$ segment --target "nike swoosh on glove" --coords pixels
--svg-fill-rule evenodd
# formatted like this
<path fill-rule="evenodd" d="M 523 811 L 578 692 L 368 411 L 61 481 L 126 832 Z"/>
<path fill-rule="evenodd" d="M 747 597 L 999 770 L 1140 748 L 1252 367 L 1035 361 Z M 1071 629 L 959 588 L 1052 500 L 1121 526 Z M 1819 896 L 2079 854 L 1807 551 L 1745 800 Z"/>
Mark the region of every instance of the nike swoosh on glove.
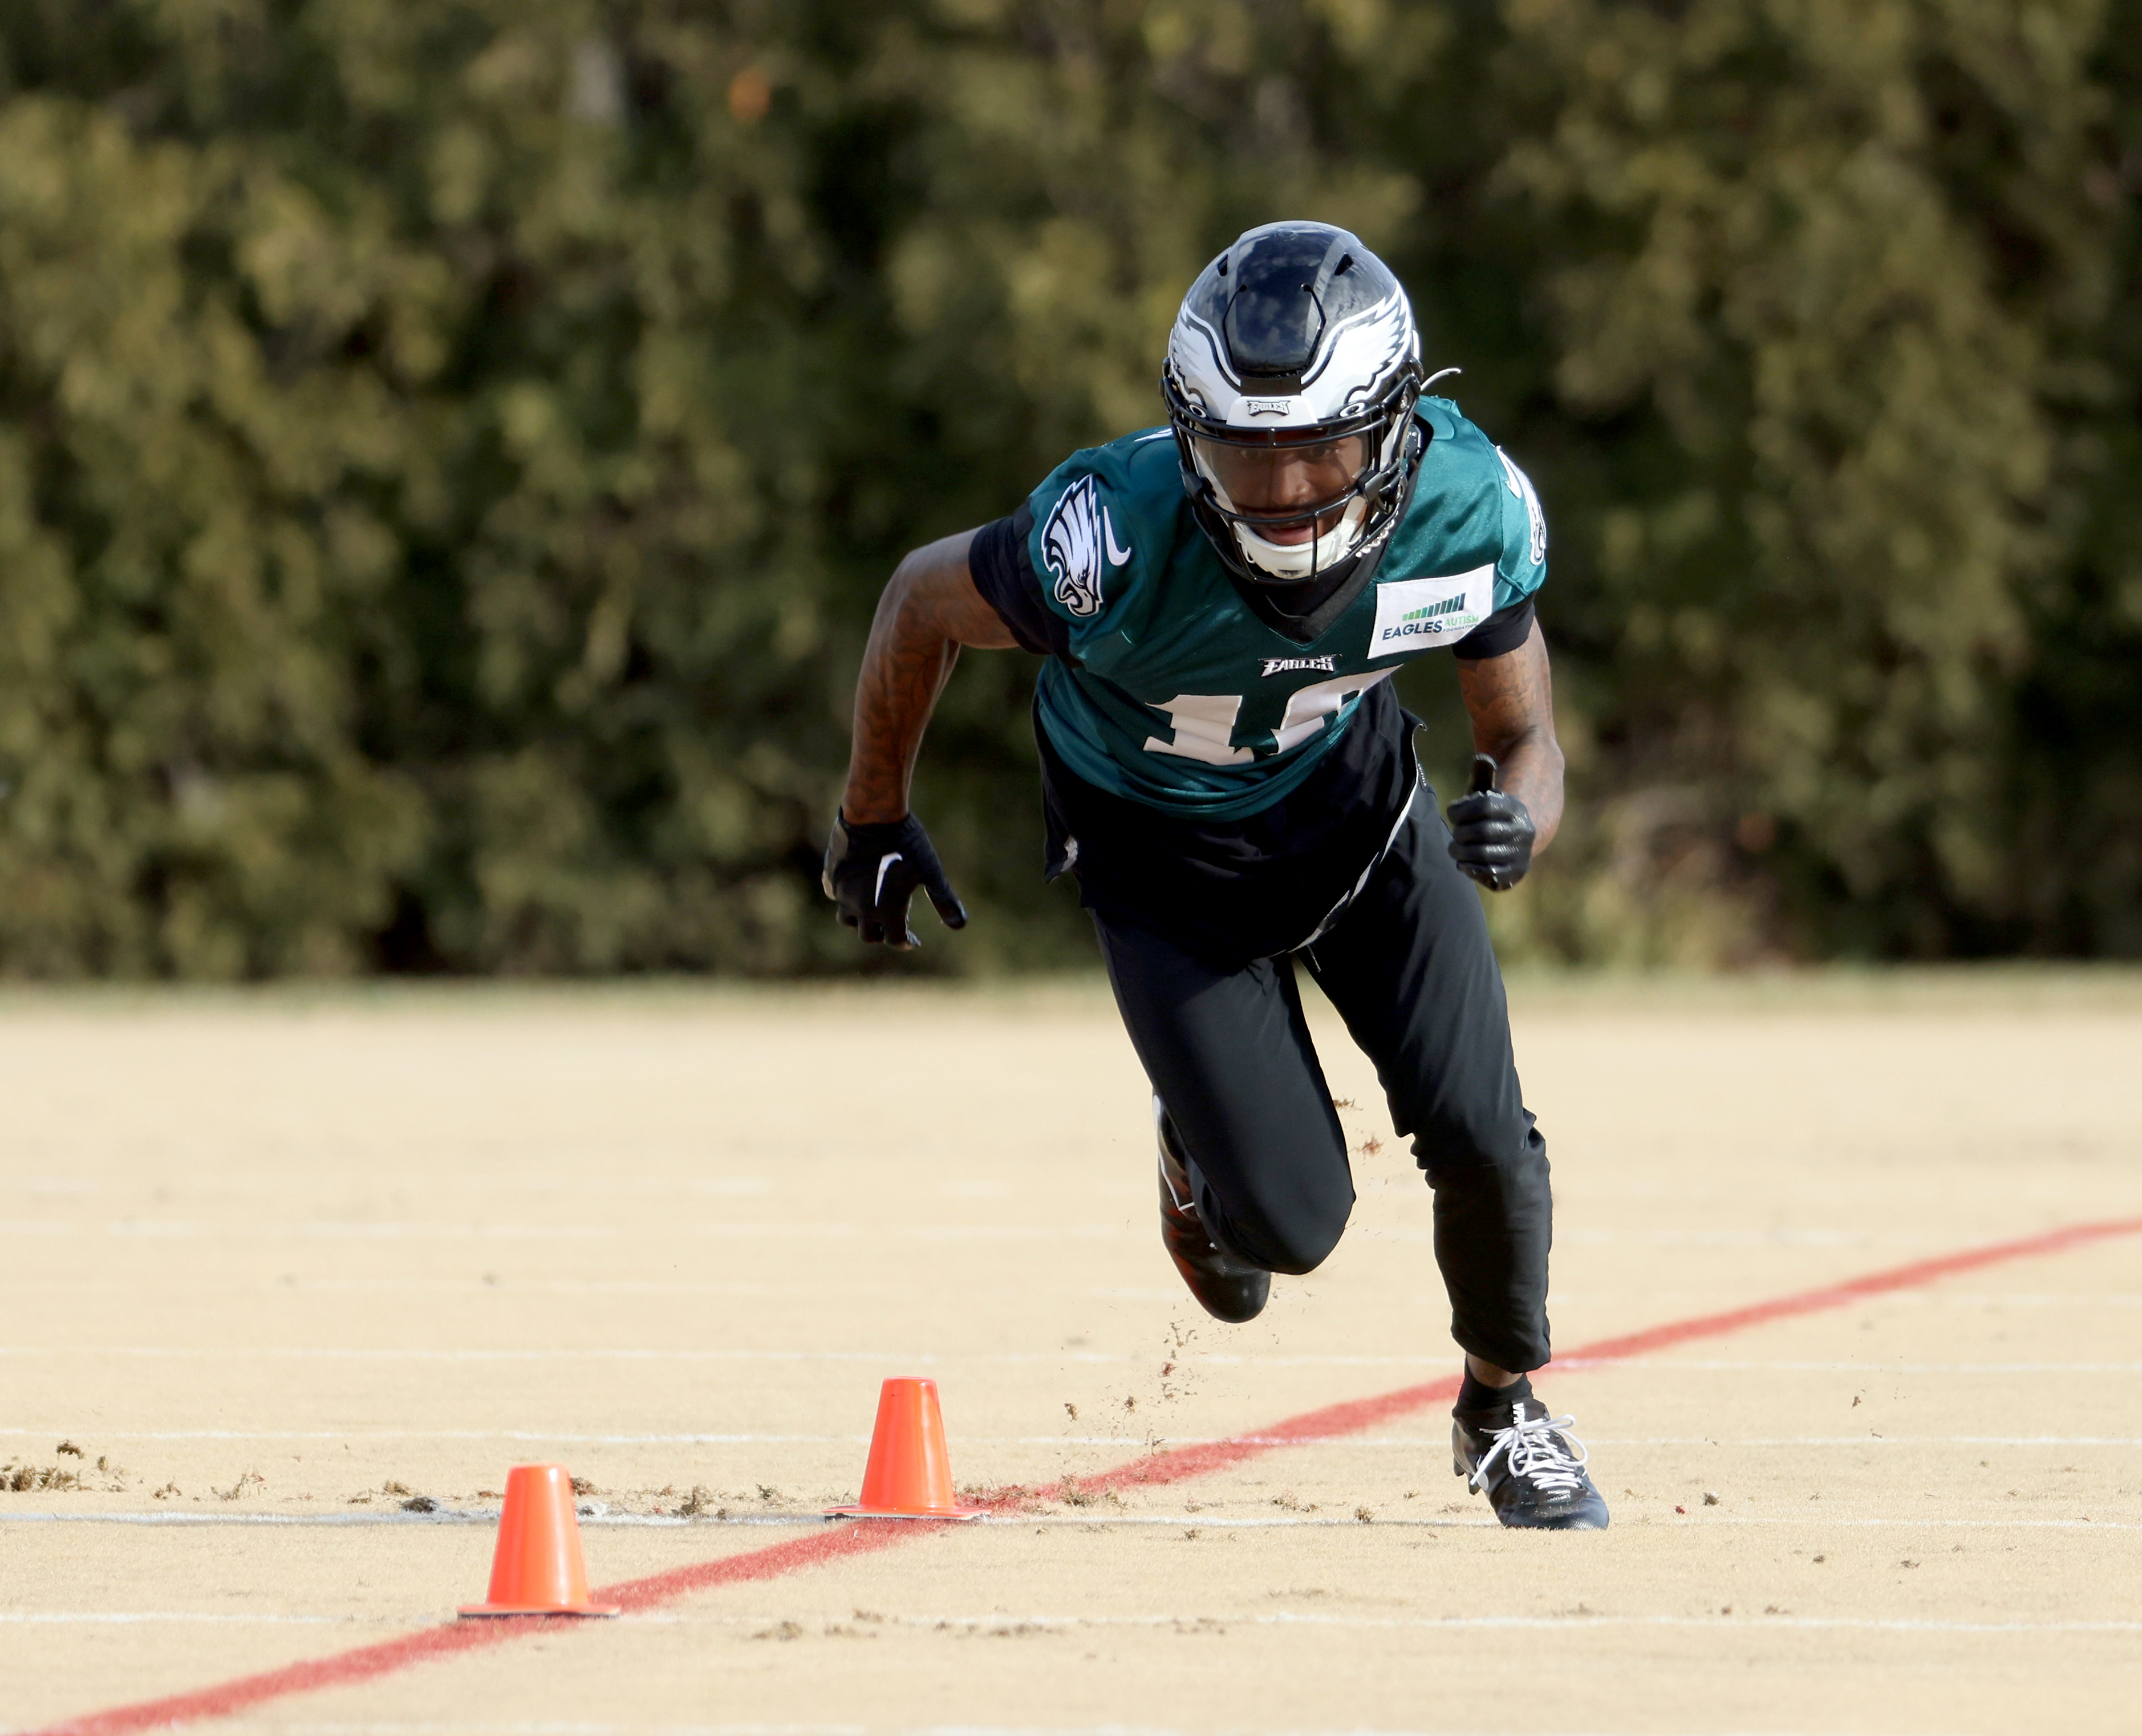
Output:
<path fill-rule="evenodd" d="M 897 822 L 856 824 L 837 816 L 827 847 L 821 885 L 836 904 L 839 922 L 857 930 L 866 944 L 884 944 L 896 949 L 912 949 L 920 944 L 908 922 L 911 897 L 918 888 L 925 892 L 946 928 L 964 928 L 968 915 L 952 889 L 922 822 L 911 814 Z"/>
<path fill-rule="evenodd" d="M 1476 754 L 1468 794 L 1452 803 L 1446 811 L 1452 834 L 1449 852 L 1460 870 L 1494 891 L 1508 890 L 1517 885 L 1528 870 L 1536 836 L 1534 822 L 1522 801 L 1495 787 L 1499 771 L 1493 757 Z"/>

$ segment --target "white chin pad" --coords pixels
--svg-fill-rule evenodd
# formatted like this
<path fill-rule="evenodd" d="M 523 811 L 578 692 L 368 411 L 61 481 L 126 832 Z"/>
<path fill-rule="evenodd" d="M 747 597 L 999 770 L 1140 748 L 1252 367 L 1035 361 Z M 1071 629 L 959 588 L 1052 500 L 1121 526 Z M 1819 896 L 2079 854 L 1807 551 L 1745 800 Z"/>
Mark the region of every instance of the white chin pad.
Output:
<path fill-rule="evenodd" d="M 1367 504 L 1358 496 L 1349 501 L 1338 523 L 1318 537 L 1297 544 L 1281 544 L 1267 540 L 1238 522 L 1231 525 L 1239 547 L 1247 563 L 1274 578 L 1286 580 L 1301 580 L 1330 570 L 1345 557 L 1358 543 Z"/>

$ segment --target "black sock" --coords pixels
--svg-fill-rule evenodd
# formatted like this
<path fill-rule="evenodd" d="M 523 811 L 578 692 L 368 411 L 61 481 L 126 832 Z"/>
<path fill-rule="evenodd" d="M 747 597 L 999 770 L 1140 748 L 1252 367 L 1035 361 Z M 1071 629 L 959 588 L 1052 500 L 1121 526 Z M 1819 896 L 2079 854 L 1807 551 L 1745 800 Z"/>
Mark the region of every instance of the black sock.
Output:
<path fill-rule="evenodd" d="M 1534 1398 L 1528 1374 L 1522 1374 L 1509 1387 L 1496 1388 L 1478 1379 L 1468 1367 L 1454 1409 L 1458 1413 L 1477 1415 L 1508 1408 L 1518 1401 Z"/>

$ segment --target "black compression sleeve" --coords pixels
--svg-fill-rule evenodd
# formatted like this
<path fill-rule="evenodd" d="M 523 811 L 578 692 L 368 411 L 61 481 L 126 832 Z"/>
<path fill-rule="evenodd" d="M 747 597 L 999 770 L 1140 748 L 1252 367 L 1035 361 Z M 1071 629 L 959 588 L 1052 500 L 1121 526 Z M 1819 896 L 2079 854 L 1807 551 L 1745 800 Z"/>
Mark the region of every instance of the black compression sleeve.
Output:
<path fill-rule="evenodd" d="M 968 558 L 971 579 L 979 593 L 990 603 L 1022 648 L 1039 654 L 1069 655 L 1069 625 L 1047 607 L 1041 585 L 1032 569 L 1027 545 L 1033 523 L 1031 510 L 1023 506 L 1015 515 L 990 522 L 978 530 L 970 544 Z"/>
<path fill-rule="evenodd" d="M 1519 649 L 1528 639 L 1535 615 L 1534 599 L 1528 597 L 1491 614 L 1470 633 L 1450 648 L 1454 656 L 1470 662 L 1503 655 Z"/>

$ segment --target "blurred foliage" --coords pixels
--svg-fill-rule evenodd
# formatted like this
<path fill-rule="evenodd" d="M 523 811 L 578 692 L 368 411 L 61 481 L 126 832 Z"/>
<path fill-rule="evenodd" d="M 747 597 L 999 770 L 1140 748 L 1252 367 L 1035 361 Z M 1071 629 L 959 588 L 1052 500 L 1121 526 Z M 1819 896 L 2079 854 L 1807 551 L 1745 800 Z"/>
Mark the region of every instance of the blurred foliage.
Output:
<path fill-rule="evenodd" d="M 1069 449 L 1155 420 L 1157 358 L 1182 286 L 1241 227 L 1289 214 L 1345 222 L 1389 255 L 1415 292 L 1434 366 L 1463 365 L 1460 401 L 1540 481 L 1555 531 L 1547 606 L 1575 796 L 1566 834 L 1525 888 L 1492 905 L 1508 951 L 1600 960 L 2142 952 L 2142 0 L 920 0 L 600 5 L 555 0 L 0 0 L 0 969 L 17 974 L 875 969 L 816 901 L 815 857 L 840 784 L 852 672 L 878 586 L 906 546 L 1009 510 Z M 896 968 L 988 969 L 1087 956 L 1067 889 L 1042 889 L 1024 656 L 971 654 L 947 692 L 916 794 L 978 920 Z M 1439 770 L 1463 763 L 1449 670 L 1409 674 Z"/>

